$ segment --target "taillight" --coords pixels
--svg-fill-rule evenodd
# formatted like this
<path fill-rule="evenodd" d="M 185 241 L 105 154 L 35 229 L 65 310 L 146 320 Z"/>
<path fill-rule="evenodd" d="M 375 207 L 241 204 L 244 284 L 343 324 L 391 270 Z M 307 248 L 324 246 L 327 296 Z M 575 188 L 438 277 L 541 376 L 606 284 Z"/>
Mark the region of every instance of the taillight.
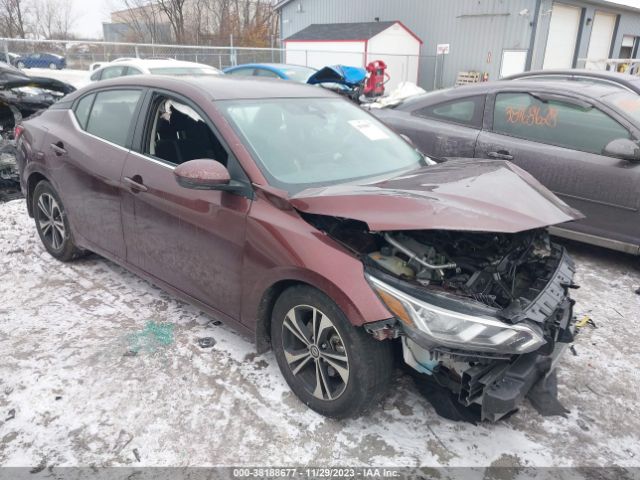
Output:
<path fill-rule="evenodd" d="M 24 131 L 24 129 L 25 129 L 23 125 L 16 125 L 14 129 L 14 139 L 16 142 Z"/>

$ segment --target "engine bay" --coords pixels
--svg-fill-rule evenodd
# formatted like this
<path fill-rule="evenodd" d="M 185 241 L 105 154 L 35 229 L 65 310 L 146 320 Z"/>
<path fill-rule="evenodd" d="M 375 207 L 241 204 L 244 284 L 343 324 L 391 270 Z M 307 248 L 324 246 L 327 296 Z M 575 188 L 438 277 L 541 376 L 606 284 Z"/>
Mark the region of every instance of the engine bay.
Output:
<path fill-rule="evenodd" d="M 437 230 L 382 232 L 370 232 L 365 224 L 358 221 L 321 216 L 311 216 L 310 220 L 319 228 L 360 256 L 367 265 L 381 270 L 413 286 L 454 294 L 496 309 L 503 310 L 517 303 L 519 307 L 524 307 L 536 298 L 540 291 L 545 288 L 558 266 L 563 251 L 551 243 L 546 229 L 536 229 L 514 234 L 506 233 L 468 232 Z"/>

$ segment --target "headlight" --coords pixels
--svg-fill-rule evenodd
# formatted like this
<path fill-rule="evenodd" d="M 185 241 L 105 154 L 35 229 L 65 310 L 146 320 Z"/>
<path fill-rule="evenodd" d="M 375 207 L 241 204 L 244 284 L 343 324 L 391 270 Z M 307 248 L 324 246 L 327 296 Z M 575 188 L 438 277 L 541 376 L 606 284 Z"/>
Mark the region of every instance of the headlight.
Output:
<path fill-rule="evenodd" d="M 536 326 L 521 324 L 511 325 L 492 318 L 469 315 L 438 307 L 416 299 L 370 275 L 366 275 L 367 280 L 392 313 L 408 327 L 421 332 L 426 335 L 435 343 L 452 348 L 476 351 L 520 354 L 533 351 L 546 343 L 540 330 Z"/>

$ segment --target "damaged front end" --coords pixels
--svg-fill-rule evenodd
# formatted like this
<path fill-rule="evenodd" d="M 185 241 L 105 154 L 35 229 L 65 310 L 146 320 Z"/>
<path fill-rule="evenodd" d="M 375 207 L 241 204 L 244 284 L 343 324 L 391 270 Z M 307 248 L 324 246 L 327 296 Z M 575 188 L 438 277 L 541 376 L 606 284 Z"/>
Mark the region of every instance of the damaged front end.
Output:
<path fill-rule="evenodd" d="M 6 200 L 14 198 L 20 195 L 19 176 L 15 158 L 16 148 L 14 135 L 15 127 L 21 124 L 22 120 L 31 116 L 47 108 L 68 94 L 76 90 L 72 85 L 55 79 L 44 77 L 29 77 L 18 70 L 5 65 L 0 71 L 0 200 Z"/>
<path fill-rule="evenodd" d="M 564 349 L 573 339 L 573 304 L 568 291 L 573 288 L 574 264 L 564 248 L 551 242 L 546 226 L 582 218 L 581 214 L 567 206 L 528 174 L 509 163 L 470 159 L 451 161 L 384 181 L 307 190 L 290 199 L 307 221 L 346 247 L 363 261 L 366 280 L 393 315 L 391 319 L 367 324 L 366 329 L 378 340 L 400 338 L 405 362 L 419 372 L 427 375 L 456 395 L 458 405 L 480 405 L 482 419 L 497 420 L 515 409 L 525 396 L 545 392 L 544 385 L 555 386 L 553 374 L 555 363 Z M 563 410 L 552 394 L 538 402 Z"/>
<path fill-rule="evenodd" d="M 354 221 L 339 221 L 327 230 L 344 244 L 357 251 L 365 263 L 365 277 L 382 301 L 394 315 L 393 319 L 368 325 L 367 329 L 378 339 L 401 338 L 404 362 L 420 373 L 431 375 L 436 382 L 452 391 L 463 406 L 480 405 L 482 419 L 495 421 L 514 410 L 538 381 L 552 374 L 555 363 L 568 344 L 573 341 L 573 303 L 568 294 L 573 287 L 574 264 L 564 248 L 551 242 L 545 229 L 538 229 L 517 233 L 491 233 L 439 231 L 368 232 Z"/>

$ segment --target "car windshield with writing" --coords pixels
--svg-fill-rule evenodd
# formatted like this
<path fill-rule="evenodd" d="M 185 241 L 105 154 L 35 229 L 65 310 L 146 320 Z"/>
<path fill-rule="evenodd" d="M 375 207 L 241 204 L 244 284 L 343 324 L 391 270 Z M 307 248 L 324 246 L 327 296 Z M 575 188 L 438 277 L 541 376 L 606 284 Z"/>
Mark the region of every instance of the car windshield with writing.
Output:
<path fill-rule="evenodd" d="M 361 179 L 388 176 L 416 169 L 426 164 L 424 157 L 393 132 L 361 109 L 341 99 L 313 98 L 223 101 L 218 102 L 225 115 L 250 148 L 260 168 L 271 184 L 293 193 L 310 187 L 344 183 Z"/>

